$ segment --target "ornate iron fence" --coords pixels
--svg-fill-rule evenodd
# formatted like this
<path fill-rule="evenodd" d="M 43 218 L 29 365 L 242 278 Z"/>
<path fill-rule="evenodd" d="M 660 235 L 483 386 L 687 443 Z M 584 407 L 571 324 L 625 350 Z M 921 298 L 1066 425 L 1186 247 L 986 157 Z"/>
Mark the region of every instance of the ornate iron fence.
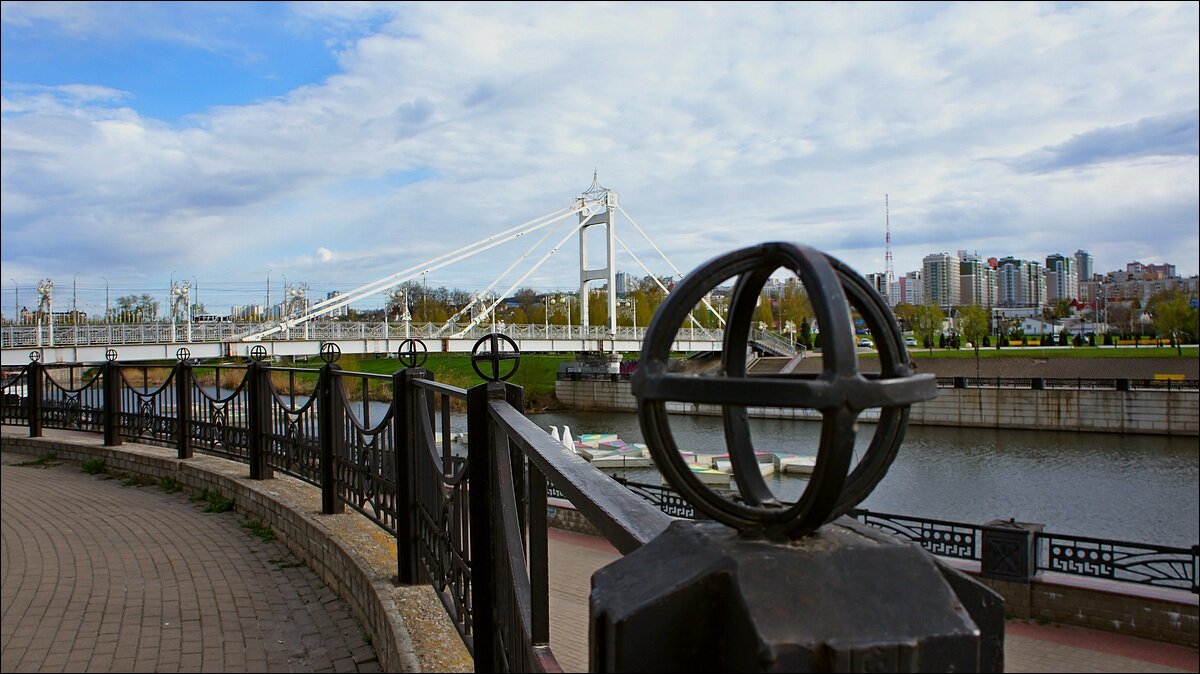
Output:
<path fill-rule="evenodd" d="M 1200 547 L 1194 545 L 1189 549 L 1039 532 L 1035 536 L 1037 570 L 1186 590 L 1195 593 L 1200 593 L 1197 583 Z"/>

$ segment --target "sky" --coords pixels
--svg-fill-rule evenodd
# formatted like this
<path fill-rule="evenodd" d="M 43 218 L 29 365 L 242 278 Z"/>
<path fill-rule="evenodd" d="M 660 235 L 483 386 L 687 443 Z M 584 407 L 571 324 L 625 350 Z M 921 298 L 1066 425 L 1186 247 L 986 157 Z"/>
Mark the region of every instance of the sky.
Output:
<path fill-rule="evenodd" d="M 1101 273 L 1135 261 L 1173 264 L 1186 276 L 1200 267 L 1200 24 L 1197 3 L 730 3 L 169 3 L 3 2 L 0 119 L 0 309 L 33 304 L 37 280 L 53 278 L 56 310 L 73 301 L 90 313 L 102 313 L 106 295 L 166 294 L 172 280 L 189 279 L 211 312 L 263 301 L 269 278 L 277 302 L 284 284 L 307 283 L 313 296 L 366 284 L 568 206 L 597 176 L 656 245 L 684 273 L 719 254 L 770 240 L 796 241 L 835 255 L 863 274 L 885 270 L 885 224 L 890 223 L 895 273 L 919 269 L 923 255 L 961 250 L 1031 259 L 1088 249 Z M 429 285 L 481 290 L 532 248 L 530 235 L 417 279 Z M 571 239 L 520 284 L 546 290 L 578 288 L 578 245 Z M 655 248 L 620 216 L 616 234 L 655 275 L 672 273 Z M 502 291 L 567 234 L 564 228 L 501 281 Z M 620 249 L 616 267 L 641 277 L 643 268 Z"/>

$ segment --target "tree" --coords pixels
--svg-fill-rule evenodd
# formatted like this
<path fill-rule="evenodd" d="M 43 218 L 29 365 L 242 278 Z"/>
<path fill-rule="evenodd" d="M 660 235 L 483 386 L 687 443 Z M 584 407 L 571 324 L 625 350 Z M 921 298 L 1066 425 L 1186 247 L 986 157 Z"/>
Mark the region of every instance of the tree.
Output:
<path fill-rule="evenodd" d="M 945 315 L 941 307 L 928 305 L 920 305 L 915 309 L 912 321 L 913 330 L 917 337 L 931 352 L 933 347 L 935 336 L 940 334 Z"/>
<path fill-rule="evenodd" d="M 137 301 L 136 311 L 141 314 L 141 320 L 152 321 L 157 319 L 159 303 L 151 294 L 143 294 Z"/>
<path fill-rule="evenodd" d="M 1043 308 L 1043 317 L 1048 321 L 1052 321 L 1067 318 L 1071 313 L 1071 308 L 1072 304 L 1071 300 L 1064 298 L 1060 298 Z"/>
<path fill-rule="evenodd" d="M 893 310 L 894 315 L 900 324 L 902 330 L 911 330 L 913 321 L 920 306 L 906 303 L 902 303 L 895 306 Z"/>
<path fill-rule="evenodd" d="M 1181 344 L 1184 339 L 1190 342 L 1195 341 L 1200 333 L 1200 313 L 1196 308 L 1192 308 L 1190 300 L 1186 294 L 1178 291 L 1171 291 L 1158 294 L 1151 298 L 1147 305 L 1148 312 L 1152 315 L 1155 328 L 1159 334 L 1170 335 L 1177 349 L 1177 354 L 1182 355 Z"/>
<path fill-rule="evenodd" d="M 973 304 L 961 309 L 959 313 L 959 326 L 961 333 L 973 346 L 977 364 L 977 377 L 979 376 L 980 364 L 979 348 L 990 331 L 989 320 L 989 312 L 978 304 Z"/>

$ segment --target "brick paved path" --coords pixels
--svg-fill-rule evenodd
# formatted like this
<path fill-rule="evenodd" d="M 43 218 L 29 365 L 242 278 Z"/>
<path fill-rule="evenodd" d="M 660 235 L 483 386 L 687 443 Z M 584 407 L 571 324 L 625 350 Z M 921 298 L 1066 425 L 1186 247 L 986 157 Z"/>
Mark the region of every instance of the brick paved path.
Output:
<path fill-rule="evenodd" d="M 166 494 L 156 487 L 122 486 L 121 481 L 83 474 L 77 464 L 67 463 L 48 468 L 15 465 L 32 457 L 0 453 L 0 666 L 3 672 L 124 671 L 379 671 L 374 652 L 342 601 L 280 544 L 253 538 L 235 513 L 211 514 L 179 494 Z"/>

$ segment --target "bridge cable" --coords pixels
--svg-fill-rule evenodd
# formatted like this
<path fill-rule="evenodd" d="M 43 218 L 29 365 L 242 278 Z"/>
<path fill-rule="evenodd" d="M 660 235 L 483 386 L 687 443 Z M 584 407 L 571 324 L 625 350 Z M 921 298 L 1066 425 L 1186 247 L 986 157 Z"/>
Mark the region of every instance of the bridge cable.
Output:
<path fill-rule="evenodd" d="M 659 254 L 682 280 L 683 274 L 678 269 L 654 243 L 621 206 L 617 206 L 619 210 L 643 237 Z M 661 282 L 655 274 L 651 272 L 619 237 L 615 237 L 620 244 L 655 281 L 666 294 L 671 293 Z M 718 320 L 721 325 L 725 325 L 726 321 L 715 309 L 706 298 L 702 298 L 702 302 L 706 307 Z M 692 322 L 696 322 L 693 317 Z"/>
<path fill-rule="evenodd" d="M 620 240 L 620 236 L 613 234 L 613 239 L 616 239 L 619 244 L 620 242 L 620 247 L 624 248 L 626 253 L 629 253 L 629 257 L 633 258 L 636 263 L 642 267 L 649 277 L 654 279 L 654 283 L 658 284 L 664 294 L 670 295 L 671 291 L 660 281 L 658 276 L 654 276 L 654 272 L 650 271 L 650 267 L 646 266 L 640 258 L 627 246 L 626 246 L 624 241 Z M 713 312 L 717 320 L 721 321 L 721 325 L 725 325 L 725 319 L 721 317 L 721 314 L 717 313 L 713 307 L 709 305 L 707 297 L 702 297 L 701 301 L 704 302 L 704 306 L 708 307 L 708 311 Z M 689 314 L 692 322 L 698 326 L 703 327 L 697 319 Z"/>
<path fill-rule="evenodd" d="M 454 335 L 454 337 L 461 337 L 479 324 L 486 315 L 495 309 L 504 298 L 522 283 L 565 243 L 580 230 L 586 220 L 596 213 L 595 207 L 587 208 L 589 212 L 578 225 L 574 227 L 551 249 L 540 259 L 479 316 L 475 319 L 465 328 Z"/>
<path fill-rule="evenodd" d="M 537 249 L 542 246 L 549 236 L 557 232 L 559 228 L 553 228 L 546 231 L 539 240 L 532 245 L 524 254 L 519 257 L 490 284 L 475 294 L 469 303 L 449 318 L 437 331 L 434 336 L 439 336 L 448 329 L 451 325 L 468 312 L 483 299 L 486 294 L 494 288 L 514 269 Z M 585 216 L 585 219 L 593 214 L 590 210 Z"/>
<path fill-rule="evenodd" d="M 347 305 L 421 275 L 459 261 L 542 228 L 582 211 L 584 206 L 560 210 L 534 219 L 513 228 L 411 267 L 379 280 L 366 284 L 344 294 L 320 302 L 302 316 L 281 321 L 271 328 L 241 337 L 241 341 L 256 341 Z"/>

